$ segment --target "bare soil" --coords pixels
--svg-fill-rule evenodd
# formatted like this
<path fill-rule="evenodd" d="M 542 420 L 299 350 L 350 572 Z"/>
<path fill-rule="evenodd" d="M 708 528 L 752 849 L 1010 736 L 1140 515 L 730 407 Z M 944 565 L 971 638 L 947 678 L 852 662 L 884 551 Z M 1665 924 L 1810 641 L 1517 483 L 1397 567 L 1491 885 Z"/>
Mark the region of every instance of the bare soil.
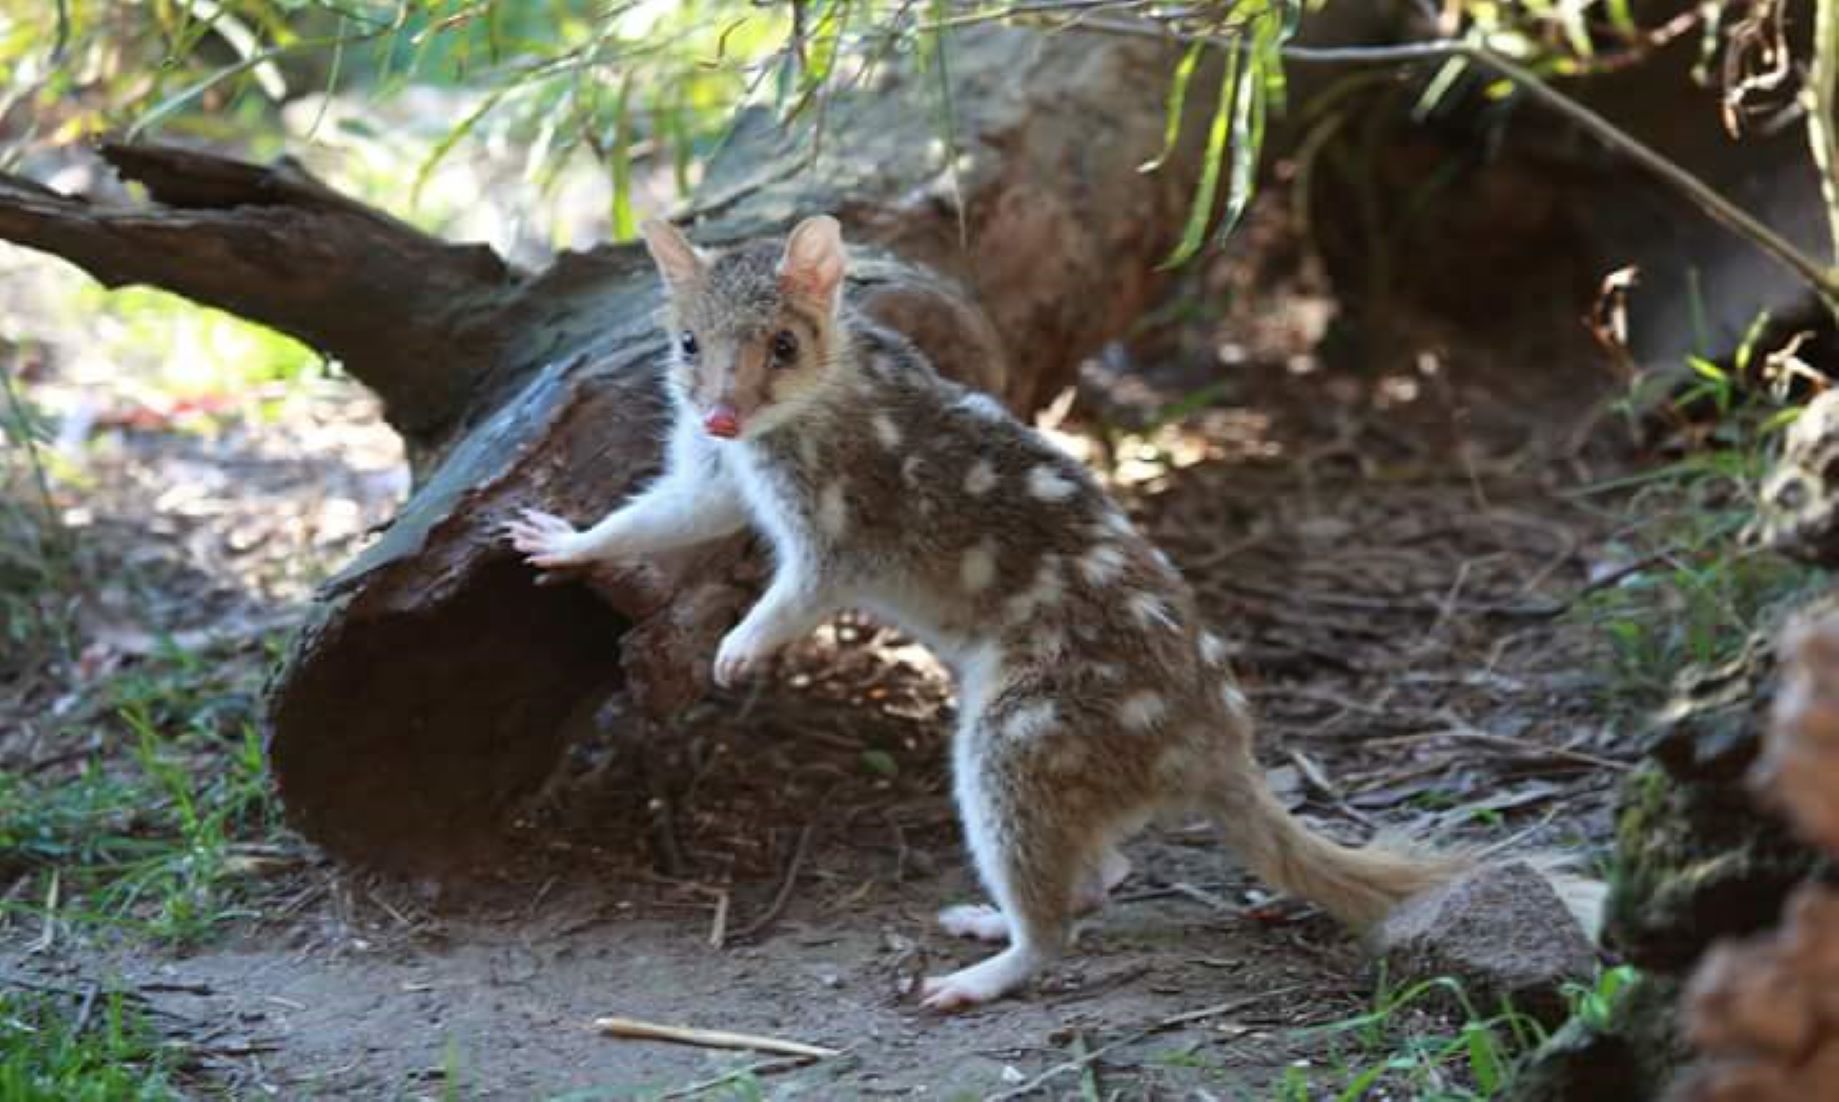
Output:
<path fill-rule="evenodd" d="M 1089 1067 L 1053 1077 L 1030 1097 L 1259 1098 L 1290 1064 L 1306 1060 L 1324 1085 L 1353 1040 L 1317 1030 L 1368 1007 L 1375 985 L 1356 940 L 1309 907 L 1269 897 L 1203 830 L 1161 830 L 1129 848 L 1137 869 L 1079 946 L 1027 996 L 954 1018 L 922 1014 L 909 996 L 917 976 L 970 961 L 988 950 L 943 936 L 930 919 L 942 905 L 978 897 L 959 844 L 945 777 L 950 688 L 924 654 L 870 625 L 842 623 L 800 648 L 752 695 L 711 698 L 672 731 L 635 746 L 610 715 L 518 825 L 517 859 L 457 887 L 380 879 L 334 865 L 283 837 L 254 892 L 255 912 L 207 947 L 181 952 L 71 927 L 49 944 L 30 921 L 0 927 L 0 979 L 78 991 L 91 982 L 125 986 L 195 1055 L 200 1094 L 293 1097 L 621 1098 L 671 1096 L 768 1057 L 597 1035 L 590 1024 L 603 1015 L 778 1036 L 843 1049 L 845 1055 L 798 1067 L 768 1061 L 753 1077 L 768 1097 L 986 1097 L 1013 1089 L 1080 1053 L 1125 1040 Z M 1245 681 L 1263 716 L 1262 753 L 1280 793 L 1321 828 L 1355 841 L 1383 829 L 1430 840 L 1564 848 L 1602 839 L 1619 764 L 1634 755 L 1601 702 L 1592 629 L 1565 612 L 1594 563 L 1608 522 L 1567 489 L 1614 472 L 1578 449 L 1579 425 L 1610 382 L 1584 353 L 1480 350 L 1425 329 L 1391 342 L 1407 352 L 1337 357 L 1322 350 L 1329 303 L 1304 265 L 1260 290 L 1231 267 L 1191 288 L 1207 316 L 1091 364 L 1068 432 L 1196 585 L 1213 625 L 1235 641 Z M 121 460 L 98 468 L 89 532 L 116 556 L 158 561 L 152 600 L 98 600 L 87 627 L 95 663 L 132 669 L 139 633 L 253 625 L 244 637 L 185 636 L 221 664 L 264 665 L 263 633 L 296 609 L 316 569 L 340 561 L 402 493 L 388 437 L 369 402 L 333 384 L 276 422 L 211 440 L 151 430 L 126 433 Z M 1142 438 L 1101 433 L 1205 388 L 1210 402 Z M 10 700 L 22 709 L 85 690 L 64 670 Z M 15 765 L 57 748 L 23 743 L 24 715 L 1 743 Z"/>

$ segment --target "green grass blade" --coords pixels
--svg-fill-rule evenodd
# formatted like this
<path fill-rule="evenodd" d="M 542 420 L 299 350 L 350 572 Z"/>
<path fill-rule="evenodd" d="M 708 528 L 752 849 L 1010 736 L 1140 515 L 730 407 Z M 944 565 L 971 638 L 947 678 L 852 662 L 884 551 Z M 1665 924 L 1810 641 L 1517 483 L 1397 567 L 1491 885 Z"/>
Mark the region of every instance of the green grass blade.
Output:
<path fill-rule="evenodd" d="M 1243 51 L 1235 45 L 1226 49 L 1219 95 L 1211 123 L 1202 171 L 1181 237 L 1174 251 L 1158 267 L 1163 270 L 1177 267 L 1192 258 L 1204 244 L 1212 218 L 1221 172 L 1226 160 L 1226 146 L 1231 129 L 1235 91 L 1238 86 Z"/>
<path fill-rule="evenodd" d="M 418 207 L 422 191 L 434 171 L 445 157 L 496 107 L 508 91 L 508 87 L 500 87 L 487 95 L 476 108 L 446 133 L 434 146 L 418 167 L 411 187 L 409 204 L 411 208 Z"/>
<path fill-rule="evenodd" d="M 631 203 L 632 191 L 632 168 L 630 150 L 632 142 L 629 106 L 632 81 L 629 76 L 620 86 L 614 109 L 615 121 L 613 138 L 609 152 L 613 194 L 612 198 L 611 227 L 614 241 L 630 240 L 637 235 L 637 225 Z"/>
<path fill-rule="evenodd" d="M 1189 84 L 1206 44 L 1197 40 L 1188 47 L 1173 74 L 1168 95 L 1162 149 L 1156 157 L 1138 166 L 1138 172 L 1146 173 L 1159 170 L 1173 153 L 1179 138 Z"/>
<path fill-rule="evenodd" d="M 1225 238 L 1242 216 L 1255 190 L 1258 158 L 1263 139 L 1265 113 L 1263 109 L 1264 83 L 1262 73 L 1268 54 L 1265 28 L 1273 22 L 1268 18 L 1262 19 L 1254 36 L 1253 53 L 1241 70 L 1235 98 L 1231 137 L 1232 162 L 1225 208 L 1215 235 L 1216 242 Z"/>

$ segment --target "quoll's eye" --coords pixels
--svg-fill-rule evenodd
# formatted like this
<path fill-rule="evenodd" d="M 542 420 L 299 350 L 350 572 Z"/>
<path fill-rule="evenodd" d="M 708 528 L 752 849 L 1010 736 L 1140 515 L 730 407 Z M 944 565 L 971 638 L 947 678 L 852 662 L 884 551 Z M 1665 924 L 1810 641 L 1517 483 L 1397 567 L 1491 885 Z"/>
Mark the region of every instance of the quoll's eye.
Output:
<path fill-rule="evenodd" d="M 772 353 L 776 362 L 783 366 L 791 363 L 798 353 L 798 342 L 796 336 L 788 330 L 780 330 L 772 338 L 771 347 Z"/>
<path fill-rule="evenodd" d="M 687 357 L 692 357 L 696 355 L 699 349 L 698 343 L 694 334 L 687 330 L 680 333 L 678 337 L 678 345 L 682 354 Z"/>

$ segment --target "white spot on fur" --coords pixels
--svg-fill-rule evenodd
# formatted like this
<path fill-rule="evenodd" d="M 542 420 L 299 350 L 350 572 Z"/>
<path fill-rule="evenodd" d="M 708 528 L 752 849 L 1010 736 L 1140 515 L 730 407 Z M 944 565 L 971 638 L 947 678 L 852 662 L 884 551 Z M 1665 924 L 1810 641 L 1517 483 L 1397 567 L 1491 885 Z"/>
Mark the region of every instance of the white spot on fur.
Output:
<path fill-rule="evenodd" d="M 1147 690 L 1134 693 L 1123 700 L 1119 707 L 1118 716 L 1124 725 L 1134 730 L 1148 730 L 1160 721 L 1167 712 L 1167 703 L 1159 693 Z"/>
<path fill-rule="evenodd" d="M 1051 465 L 1042 464 L 1031 468 L 1027 476 L 1028 491 L 1035 498 L 1042 501 L 1059 501 L 1069 497 L 1078 489 L 1077 484 L 1058 473 Z"/>
<path fill-rule="evenodd" d="M 832 538 L 840 537 L 848 524 L 847 505 L 842 482 L 838 481 L 827 484 L 820 495 L 817 519 L 821 530 Z"/>
<path fill-rule="evenodd" d="M 1122 549 L 1113 544 L 1099 544 L 1079 560 L 1079 569 L 1088 584 L 1096 587 L 1106 585 L 1120 574 L 1127 560 Z"/>
<path fill-rule="evenodd" d="M 964 480 L 964 490 L 972 496 L 982 496 L 994 488 L 997 482 L 997 475 L 991 463 L 985 459 L 979 459 L 971 467 Z"/>
<path fill-rule="evenodd" d="M 1028 588 L 1010 599 L 1007 606 L 1008 621 L 1015 622 L 1027 619 L 1040 609 L 1050 607 L 1058 603 L 1064 594 L 1065 588 L 1060 569 L 1060 556 L 1051 553 L 1043 555 L 1034 577 Z"/>
<path fill-rule="evenodd" d="M 1161 598 L 1151 594 L 1141 593 L 1131 596 L 1129 603 L 1130 611 L 1144 627 L 1148 627 L 1155 623 L 1170 629 L 1178 629 L 1178 624 L 1171 609 Z"/>
<path fill-rule="evenodd" d="M 1001 729 L 1004 736 L 1017 740 L 1029 738 L 1045 731 L 1057 720 L 1057 714 L 1053 703 L 1048 701 L 1037 701 L 1017 708 L 1002 720 Z"/>
<path fill-rule="evenodd" d="M 1231 681 L 1227 681 L 1220 687 L 1220 698 L 1228 711 L 1237 714 L 1245 714 L 1249 709 L 1249 700 L 1239 687 Z"/>
<path fill-rule="evenodd" d="M 1097 663 L 1092 666 L 1091 670 L 1094 676 L 1104 681 L 1115 681 L 1121 678 L 1123 670 L 1118 665 L 1110 663 Z"/>
<path fill-rule="evenodd" d="M 1036 658 L 1047 661 L 1058 659 L 1066 643 L 1064 634 L 1056 629 L 1046 629 L 1038 632 L 1031 637 L 1032 650 Z"/>
<path fill-rule="evenodd" d="M 905 485 L 917 487 L 920 483 L 920 469 L 923 463 L 923 458 L 918 455 L 908 455 L 901 463 L 901 476 Z"/>
<path fill-rule="evenodd" d="M 993 541 L 985 540 L 964 553 L 960 566 L 960 582 L 967 593 L 977 593 L 989 587 L 995 579 L 996 569 L 995 545 Z"/>
<path fill-rule="evenodd" d="M 986 393 L 972 391 L 959 401 L 960 408 L 985 419 L 1000 419 L 1007 416 L 1007 411 L 999 401 Z"/>
<path fill-rule="evenodd" d="M 1107 513 L 1103 519 L 1102 524 L 1105 530 L 1119 536 L 1129 536 L 1134 535 L 1134 528 L 1126 515 L 1116 510 Z"/>
<path fill-rule="evenodd" d="M 878 413 L 871 418 L 871 427 L 877 439 L 883 447 L 891 450 L 899 447 L 902 441 L 902 435 L 900 429 L 887 415 Z"/>
<path fill-rule="evenodd" d="M 1227 649 L 1223 640 L 1210 631 L 1203 631 L 1199 641 L 1201 657 L 1209 665 L 1218 666 L 1223 664 L 1227 657 Z"/>
<path fill-rule="evenodd" d="M 801 462 L 808 468 L 816 467 L 819 459 L 816 439 L 810 435 L 800 436 L 798 443 L 798 449 Z"/>

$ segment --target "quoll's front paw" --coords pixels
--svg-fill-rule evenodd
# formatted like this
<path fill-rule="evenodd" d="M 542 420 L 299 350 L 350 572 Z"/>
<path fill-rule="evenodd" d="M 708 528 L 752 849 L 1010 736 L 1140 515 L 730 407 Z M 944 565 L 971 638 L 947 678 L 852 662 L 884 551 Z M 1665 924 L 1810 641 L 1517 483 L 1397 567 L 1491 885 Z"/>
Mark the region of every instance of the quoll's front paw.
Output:
<path fill-rule="evenodd" d="M 580 534 L 566 520 L 537 510 L 525 510 L 520 517 L 505 523 L 504 530 L 517 550 L 524 554 L 529 564 L 545 569 L 579 565 L 588 560 L 581 552 Z"/>
<path fill-rule="evenodd" d="M 769 656 L 759 652 L 753 643 L 737 633 L 732 633 L 725 637 L 719 647 L 713 666 L 713 676 L 716 684 L 724 688 L 734 688 L 747 679 Z"/>

